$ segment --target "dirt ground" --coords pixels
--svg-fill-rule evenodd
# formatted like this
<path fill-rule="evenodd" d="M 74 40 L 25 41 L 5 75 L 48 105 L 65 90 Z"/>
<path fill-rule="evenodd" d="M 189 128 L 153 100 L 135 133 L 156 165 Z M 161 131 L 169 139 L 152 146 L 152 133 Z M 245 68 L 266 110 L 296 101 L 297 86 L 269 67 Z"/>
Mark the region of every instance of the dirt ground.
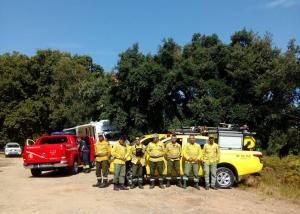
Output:
<path fill-rule="evenodd" d="M 211 190 L 205 191 L 203 187 L 198 191 L 191 187 L 186 190 L 173 186 L 167 189 L 162 190 L 157 187 L 152 191 L 147 184 L 144 190 L 136 189 L 125 191 L 114 192 L 112 185 L 106 189 L 102 189 L 91 187 L 95 182 L 95 175 L 93 170 L 89 175 L 81 173 L 73 176 L 66 175 L 56 172 L 47 172 L 42 177 L 36 178 L 31 177 L 30 171 L 23 168 L 21 158 L 4 158 L 0 157 L 0 213 L 4 213 L 15 214 L 20 213 L 25 214 L 29 213 L 74 214 L 114 213 L 118 214 L 137 213 L 141 214 L 176 213 L 262 213 L 299 213 L 300 205 L 286 201 L 275 199 L 265 197 L 252 191 L 241 190 L 237 188 L 222 190 Z"/>

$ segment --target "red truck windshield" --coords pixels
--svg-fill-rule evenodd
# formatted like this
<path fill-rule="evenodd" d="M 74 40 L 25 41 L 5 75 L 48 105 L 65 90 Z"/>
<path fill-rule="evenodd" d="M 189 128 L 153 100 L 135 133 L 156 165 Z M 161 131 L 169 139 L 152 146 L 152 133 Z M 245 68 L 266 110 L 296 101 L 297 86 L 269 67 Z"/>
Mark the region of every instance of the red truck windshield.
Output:
<path fill-rule="evenodd" d="M 58 137 L 54 138 L 48 138 L 42 139 L 41 144 L 58 144 L 67 142 L 67 138 L 65 137 Z"/>

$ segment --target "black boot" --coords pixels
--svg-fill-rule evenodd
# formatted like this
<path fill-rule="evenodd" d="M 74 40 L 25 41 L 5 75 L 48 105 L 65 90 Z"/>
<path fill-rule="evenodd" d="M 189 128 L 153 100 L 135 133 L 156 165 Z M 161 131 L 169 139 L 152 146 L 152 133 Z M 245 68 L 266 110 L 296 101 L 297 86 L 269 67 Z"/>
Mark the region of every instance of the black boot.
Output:
<path fill-rule="evenodd" d="M 109 185 L 109 180 L 108 179 L 104 179 L 104 180 L 106 184 L 105 188 L 106 187 L 110 186 Z"/>
<path fill-rule="evenodd" d="M 155 186 L 155 181 L 153 180 L 154 181 L 150 181 L 150 189 L 153 189 Z"/>
<path fill-rule="evenodd" d="M 86 166 L 83 171 L 85 172 L 83 173 L 89 173 L 89 168 L 90 167 Z"/>
<path fill-rule="evenodd" d="M 99 188 L 104 188 L 108 186 L 108 182 L 107 179 L 104 179 L 102 183 L 100 184 Z"/>
<path fill-rule="evenodd" d="M 132 189 L 136 188 L 135 182 L 132 182 L 131 186 L 130 184 L 130 189 Z"/>
<path fill-rule="evenodd" d="M 101 184 L 101 179 L 98 179 L 96 184 L 91 185 L 94 187 L 99 187 Z"/>
<path fill-rule="evenodd" d="M 165 187 L 163 184 L 163 180 L 160 180 L 159 183 L 159 187 L 162 189 L 166 188 Z"/>
<path fill-rule="evenodd" d="M 168 178 L 166 185 L 167 188 L 171 186 L 170 181 Z"/>
<path fill-rule="evenodd" d="M 180 179 L 178 179 L 177 182 L 177 186 L 181 188 L 183 187 Z"/>
<path fill-rule="evenodd" d="M 140 182 L 139 181 L 138 186 L 140 189 L 144 189 L 142 182 Z"/>
<path fill-rule="evenodd" d="M 140 189 L 144 189 L 143 184 L 143 179 L 142 178 L 138 178 L 138 186 Z"/>
<path fill-rule="evenodd" d="M 114 184 L 114 189 L 115 191 L 119 191 L 120 189 L 118 185 L 116 184 Z"/>
<path fill-rule="evenodd" d="M 125 186 L 123 185 L 125 184 L 121 184 L 120 186 L 120 190 L 130 190 Z"/>
<path fill-rule="evenodd" d="M 198 183 L 197 181 L 194 185 L 194 187 L 198 190 L 200 190 L 200 188 Z"/>
<path fill-rule="evenodd" d="M 216 190 L 218 190 L 215 186 L 211 186 L 211 189 Z"/>

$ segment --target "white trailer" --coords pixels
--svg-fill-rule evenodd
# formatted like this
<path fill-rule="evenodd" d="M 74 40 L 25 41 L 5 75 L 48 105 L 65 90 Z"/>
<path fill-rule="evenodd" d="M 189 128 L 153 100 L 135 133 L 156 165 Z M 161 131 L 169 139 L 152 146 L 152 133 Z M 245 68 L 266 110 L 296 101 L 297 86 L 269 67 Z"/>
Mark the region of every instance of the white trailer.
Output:
<path fill-rule="evenodd" d="M 66 132 L 81 136 L 89 136 L 94 138 L 96 142 L 97 140 L 98 142 L 98 135 L 100 134 L 104 134 L 110 132 L 111 132 L 111 128 L 110 121 L 108 120 L 99 120 L 101 121 L 91 122 L 87 124 L 80 125 L 70 128 L 66 128 L 62 130 L 65 132 Z"/>

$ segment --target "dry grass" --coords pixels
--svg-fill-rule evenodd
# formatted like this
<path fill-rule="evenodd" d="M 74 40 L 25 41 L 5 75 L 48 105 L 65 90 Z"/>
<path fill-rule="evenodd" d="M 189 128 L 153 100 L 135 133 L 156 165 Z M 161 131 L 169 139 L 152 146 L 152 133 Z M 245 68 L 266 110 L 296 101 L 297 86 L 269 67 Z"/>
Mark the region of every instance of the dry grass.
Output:
<path fill-rule="evenodd" d="M 264 167 L 262 171 L 260 176 L 248 176 L 242 179 L 240 187 L 244 189 L 249 188 L 256 188 L 263 193 L 268 196 L 273 196 L 277 198 L 282 198 L 289 199 L 296 202 L 300 202 L 300 156 L 288 156 L 280 159 L 279 157 L 271 156 L 265 156 Z"/>

